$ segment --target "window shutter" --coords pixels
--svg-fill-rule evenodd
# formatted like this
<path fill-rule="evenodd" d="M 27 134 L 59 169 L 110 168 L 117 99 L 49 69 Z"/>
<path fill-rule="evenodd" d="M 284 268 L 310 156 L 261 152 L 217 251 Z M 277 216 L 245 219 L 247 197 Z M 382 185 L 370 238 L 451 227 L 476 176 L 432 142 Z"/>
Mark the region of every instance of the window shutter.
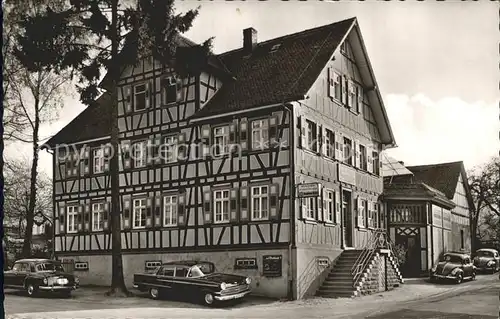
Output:
<path fill-rule="evenodd" d="M 325 128 L 322 128 L 321 133 L 321 139 L 322 143 L 321 152 L 324 156 L 328 157 L 328 143 L 331 143 L 331 141 L 329 142 L 327 142 L 327 131 L 329 131 Z"/>
<path fill-rule="evenodd" d="M 81 205 L 79 205 L 77 209 L 77 228 L 78 232 L 82 232 L 83 230 L 83 206 Z"/>
<path fill-rule="evenodd" d="M 180 133 L 177 138 L 178 143 L 177 148 L 178 146 L 177 152 L 178 160 L 181 161 L 187 160 L 187 154 L 186 137 L 186 133 L 182 132 L 184 133 Z"/>
<path fill-rule="evenodd" d="M 357 86 L 357 93 L 358 113 L 362 114 L 364 112 L 363 99 L 363 90 L 361 86 Z"/>
<path fill-rule="evenodd" d="M 132 91 L 131 86 L 126 86 L 125 89 L 125 96 L 124 100 L 125 108 L 125 113 L 129 113 L 132 112 Z"/>
<path fill-rule="evenodd" d="M 87 175 L 90 173 L 89 156 L 90 148 L 88 147 L 84 147 L 83 152 L 83 167 L 82 172 L 83 170 L 83 175 Z"/>
<path fill-rule="evenodd" d="M 308 200 L 308 198 L 300 198 L 299 206 L 300 214 L 300 218 L 302 219 L 306 219 L 306 200 Z"/>
<path fill-rule="evenodd" d="M 269 194 L 270 198 L 270 219 L 274 219 L 273 220 L 278 218 L 278 212 L 279 192 L 279 184 L 270 184 L 270 190 Z"/>
<path fill-rule="evenodd" d="M 105 202 L 104 206 L 103 219 L 103 228 L 104 230 L 108 230 L 109 228 L 109 224 L 111 220 L 110 216 L 111 210 L 111 203 L 109 202 Z"/>
<path fill-rule="evenodd" d="M 318 125 L 317 127 L 316 142 L 315 140 L 316 147 L 316 151 L 318 155 L 321 155 L 323 146 L 325 143 L 325 141 L 323 139 L 323 133 L 322 133 L 324 129 L 323 129 L 322 125 Z"/>
<path fill-rule="evenodd" d="M 329 67 L 328 70 L 328 95 L 331 99 L 332 98 L 335 96 L 335 89 L 334 85 L 335 81 L 335 75 L 334 71 L 332 67 Z"/>
<path fill-rule="evenodd" d="M 145 90 L 145 107 L 148 108 L 150 107 L 151 103 L 151 99 L 152 95 L 150 91 L 151 91 L 151 88 L 150 81 L 147 81 L 145 84 L 146 89 Z"/>
<path fill-rule="evenodd" d="M 123 200 L 123 229 L 130 229 L 131 227 L 131 201 L 129 196 Z"/>
<path fill-rule="evenodd" d="M 246 119 L 242 119 L 240 122 L 240 145 L 242 150 L 247 150 L 248 148 L 248 123 Z"/>
<path fill-rule="evenodd" d="M 153 197 L 152 199 L 151 197 L 146 199 L 146 227 L 148 228 L 153 226 L 152 214 L 153 204 Z"/>
<path fill-rule="evenodd" d="M 373 149 L 371 145 L 367 145 L 366 149 L 367 155 L 367 170 L 369 173 L 373 173 L 373 156 L 372 158 L 373 153 Z"/>
<path fill-rule="evenodd" d="M 300 136 L 300 147 L 303 148 L 307 149 L 308 148 L 307 141 L 307 137 L 306 122 L 305 117 L 301 116 L 299 118 Z"/>
<path fill-rule="evenodd" d="M 60 207 L 59 210 L 59 232 L 60 234 L 64 234 L 65 233 L 66 225 L 66 218 L 65 220 L 66 211 L 65 207 Z"/>
<path fill-rule="evenodd" d="M 88 203 L 86 206 L 85 204 L 84 222 L 84 228 L 86 231 L 90 231 L 92 230 L 90 218 L 90 213 L 91 207 Z"/>
<path fill-rule="evenodd" d="M 205 191 L 204 194 L 204 198 L 203 202 L 204 202 L 203 208 L 204 214 L 204 223 L 207 224 L 211 224 L 212 222 L 212 195 L 211 191 Z"/>
<path fill-rule="evenodd" d="M 154 139 L 152 150 L 153 155 L 155 164 L 161 164 L 160 148 L 161 144 L 161 136 L 156 136 Z"/>
<path fill-rule="evenodd" d="M 201 127 L 201 132 L 202 148 L 203 146 L 202 153 L 203 157 L 208 156 L 210 153 L 211 142 L 210 141 L 211 134 L 210 125 L 208 124 L 206 124 Z"/>
<path fill-rule="evenodd" d="M 341 206 L 342 208 L 341 199 L 341 192 L 339 191 L 335 191 L 334 195 L 335 201 L 334 203 L 335 215 L 334 219 L 335 218 L 334 222 L 340 224 L 341 222 Z"/>
<path fill-rule="evenodd" d="M 344 160 L 343 147 L 344 147 L 343 140 L 343 134 L 339 132 L 336 132 L 335 135 L 335 159 L 342 161 Z"/>
<path fill-rule="evenodd" d="M 278 142 L 278 124 L 279 126 L 278 120 L 278 116 L 274 115 L 275 116 L 271 116 L 269 120 L 269 133 L 270 147 L 277 147 L 279 143 Z"/>
<path fill-rule="evenodd" d="M 147 165 L 152 165 L 154 162 L 154 155 L 153 153 L 154 145 L 155 139 L 154 141 L 154 136 L 150 136 L 147 141 L 146 152 Z"/>
<path fill-rule="evenodd" d="M 342 92 L 342 103 L 345 105 L 347 105 L 348 92 L 347 89 L 348 81 L 347 76 L 342 76 L 341 82 Z"/>
<path fill-rule="evenodd" d="M 362 209 L 363 209 L 362 205 L 362 201 L 360 197 L 358 196 L 356 200 L 357 205 L 357 212 L 356 217 L 357 215 L 356 222 L 356 227 L 362 227 L 363 224 L 362 223 L 363 214 Z"/>
<path fill-rule="evenodd" d="M 240 220 L 243 221 L 248 221 L 249 219 L 249 210 L 248 187 L 241 187 L 240 192 L 240 210 L 241 208 L 240 215 Z"/>
<path fill-rule="evenodd" d="M 161 227 L 162 225 L 161 211 L 162 205 L 161 197 L 155 197 L 154 214 L 154 223 L 155 227 Z"/>
<path fill-rule="evenodd" d="M 238 222 L 238 197 L 239 189 L 237 188 L 232 188 L 230 191 L 230 218 L 231 222 Z"/>
<path fill-rule="evenodd" d="M 186 213 L 186 193 L 182 193 L 178 195 L 178 199 L 177 200 L 178 204 L 177 211 L 178 215 L 177 220 L 179 226 L 182 226 L 186 224 L 186 219 L 185 221 L 186 216 L 185 211 Z"/>
<path fill-rule="evenodd" d="M 367 201 L 367 207 L 368 211 L 366 213 L 367 218 L 366 225 L 369 228 L 373 227 L 372 220 L 373 222 L 372 215 L 373 217 L 372 203 L 371 201 Z"/>
<path fill-rule="evenodd" d="M 231 123 L 229 126 L 229 142 L 231 150 L 233 151 L 237 150 L 237 148 L 233 146 L 236 144 L 236 136 L 237 132 L 236 131 L 237 119 L 236 122 Z"/>
<path fill-rule="evenodd" d="M 182 101 L 184 100 L 183 95 L 183 86 L 182 79 L 178 78 L 174 81 L 176 81 L 176 100 L 178 101 Z"/>
<path fill-rule="evenodd" d="M 328 222 L 329 218 L 328 209 L 329 207 L 327 202 L 328 194 L 326 189 L 323 189 L 322 194 L 322 221 L 326 222 L 327 220 Z"/>
<path fill-rule="evenodd" d="M 130 140 L 127 140 L 122 142 L 122 147 L 123 163 L 124 169 L 128 169 L 131 167 L 130 148 Z"/>
<path fill-rule="evenodd" d="M 360 156 L 361 152 L 360 148 L 360 144 L 359 140 L 355 140 L 353 147 L 354 151 L 355 159 L 355 167 L 360 168 L 361 168 L 361 158 Z"/>

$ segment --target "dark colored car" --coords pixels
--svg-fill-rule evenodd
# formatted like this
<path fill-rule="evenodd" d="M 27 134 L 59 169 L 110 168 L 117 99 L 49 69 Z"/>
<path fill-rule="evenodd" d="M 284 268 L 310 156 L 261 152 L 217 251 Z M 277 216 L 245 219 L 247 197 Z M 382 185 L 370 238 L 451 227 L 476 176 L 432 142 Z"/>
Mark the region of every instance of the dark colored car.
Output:
<path fill-rule="evenodd" d="M 214 264 L 209 262 L 185 261 L 163 263 L 154 273 L 142 274 L 134 274 L 134 287 L 142 291 L 148 291 L 151 298 L 156 299 L 161 295 L 167 293 L 173 293 L 178 296 L 193 297 L 207 305 L 211 305 L 217 301 L 224 301 L 238 299 L 245 297 L 250 291 L 251 278 L 232 274 L 216 273 Z"/>
<path fill-rule="evenodd" d="M 474 259 L 474 264 L 478 271 L 492 272 L 493 273 L 499 271 L 500 267 L 500 258 L 498 250 L 488 248 L 484 248 L 476 251 Z"/>
<path fill-rule="evenodd" d="M 24 289 L 30 297 L 42 291 L 47 292 L 57 292 L 69 296 L 72 290 L 77 289 L 79 285 L 79 279 L 72 274 L 65 272 L 60 262 L 47 259 L 23 259 L 15 262 L 11 270 L 4 271 L 4 288 Z"/>
<path fill-rule="evenodd" d="M 452 280 L 459 284 L 464 280 L 471 279 L 469 280 L 474 280 L 476 276 L 476 270 L 473 264 L 469 255 L 465 253 L 457 252 L 446 252 L 442 257 L 436 265 L 431 269 L 430 274 L 430 280 L 434 282 L 443 279 Z"/>

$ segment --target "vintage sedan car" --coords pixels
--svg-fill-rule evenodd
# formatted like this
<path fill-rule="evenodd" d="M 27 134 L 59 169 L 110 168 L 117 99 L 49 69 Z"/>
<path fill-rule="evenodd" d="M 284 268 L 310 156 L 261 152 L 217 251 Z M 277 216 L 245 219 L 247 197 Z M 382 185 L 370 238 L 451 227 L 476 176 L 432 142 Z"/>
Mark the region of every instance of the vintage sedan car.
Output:
<path fill-rule="evenodd" d="M 65 272 L 60 262 L 47 259 L 22 259 L 15 262 L 11 270 L 4 271 L 4 288 L 23 289 L 31 297 L 42 291 L 47 292 L 56 292 L 67 296 L 71 295 L 71 291 L 79 287 L 79 279 L 72 274 Z"/>
<path fill-rule="evenodd" d="M 498 251 L 494 249 L 483 248 L 476 251 L 475 256 L 473 260 L 474 264 L 478 271 L 491 272 L 493 273 L 499 271 L 500 267 L 500 256 Z"/>
<path fill-rule="evenodd" d="M 200 301 L 207 305 L 211 305 L 218 301 L 225 301 L 243 298 L 251 292 L 250 287 L 251 279 L 247 277 L 232 274 L 216 273 L 214 264 L 209 262 L 191 261 L 179 261 L 177 262 L 170 262 L 162 264 L 154 273 L 134 274 L 133 286 L 141 291 L 148 291 L 151 298 L 155 299 L 159 298 L 161 294 L 172 293 L 179 296 L 188 297 L 194 297 Z"/>
<path fill-rule="evenodd" d="M 430 280 L 433 282 L 443 279 L 452 280 L 459 284 L 464 280 L 474 280 L 476 276 L 476 270 L 473 264 L 469 255 L 465 253 L 461 252 L 448 252 L 443 254 L 443 255 L 437 264 L 433 266 L 430 272 Z"/>

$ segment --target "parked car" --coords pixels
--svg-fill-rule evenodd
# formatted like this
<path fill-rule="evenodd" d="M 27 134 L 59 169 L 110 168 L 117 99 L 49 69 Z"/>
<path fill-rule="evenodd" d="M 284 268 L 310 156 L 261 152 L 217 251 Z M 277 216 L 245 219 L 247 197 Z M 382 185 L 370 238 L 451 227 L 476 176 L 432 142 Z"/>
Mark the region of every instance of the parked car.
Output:
<path fill-rule="evenodd" d="M 500 256 L 498 251 L 494 249 L 487 248 L 483 248 L 476 251 L 474 259 L 474 264 L 478 271 L 492 272 L 493 273 L 499 271 L 500 267 Z"/>
<path fill-rule="evenodd" d="M 46 259 L 22 259 L 15 262 L 13 266 L 10 270 L 4 271 L 4 288 L 23 289 L 31 297 L 42 291 L 47 292 L 56 292 L 67 296 L 71 295 L 71 291 L 79 287 L 79 279 L 72 274 L 65 272 L 60 262 L 58 261 Z"/>
<path fill-rule="evenodd" d="M 476 270 L 473 264 L 469 255 L 465 253 L 459 252 L 448 252 L 443 254 L 443 255 L 437 264 L 433 266 L 430 272 L 430 280 L 433 282 L 443 279 L 452 280 L 459 284 L 464 280 L 471 279 L 469 280 L 474 280 L 476 276 Z"/>
<path fill-rule="evenodd" d="M 250 287 L 251 279 L 247 277 L 232 274 L 216 273 L 214 264 L 210 262 L 183 261 L 165 263 L 157 269 L 154 273 L 134 274 L 133 286 L 141 291 L 148 291 L 151 298 L 156 299 L 164 294 L 169 293 L 184 297 L 194 297 L 200 301 L 207 305 L 211 305 L 218 301 L 225 301 L 243 298 L 251 292 Z"/>

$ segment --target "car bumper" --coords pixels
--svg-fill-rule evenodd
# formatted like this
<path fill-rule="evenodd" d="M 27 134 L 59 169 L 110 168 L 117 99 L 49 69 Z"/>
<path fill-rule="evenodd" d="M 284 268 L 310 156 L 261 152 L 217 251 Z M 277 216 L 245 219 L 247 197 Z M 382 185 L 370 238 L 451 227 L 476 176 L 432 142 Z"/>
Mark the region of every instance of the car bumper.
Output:
<path fill-rule="evenodd" d="M 224 301 L 238 299 L 245 297 L 246 295 L 250 293 L 250 290 L 249 290 L 238 293 L 227 295 L 218 295 L 214 296 L 216 300 L 220 301 Z"/>
<path fill-rule="evenodd" d="M 495 264 L 494 264 L 490 266 L 475 266 L 476 270 L 479 271 L 490 271 L 495 269 Z"/>
<path fill-rule="evenodd" d="M 76 286 L 39 286 L 38 288 L 39 290 L 48 291 L 69 291 L 74 290 L 78 288 L 78 286 L 74 285 Z"/>
<path fill-rule="evenodd" d="M 454 279 L 452 280 L 456 279 L 456 275 L 445 275 L 433 274 L 432 273 L 431 278 L 444 279 Z"/>

